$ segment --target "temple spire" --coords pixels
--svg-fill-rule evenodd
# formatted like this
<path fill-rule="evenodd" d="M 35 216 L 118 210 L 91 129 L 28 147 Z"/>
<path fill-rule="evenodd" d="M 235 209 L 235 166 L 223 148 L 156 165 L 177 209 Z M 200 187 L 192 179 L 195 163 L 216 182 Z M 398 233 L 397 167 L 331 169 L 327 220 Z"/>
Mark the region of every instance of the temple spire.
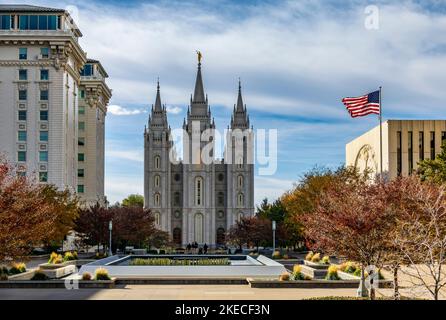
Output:
<path fill-rule="evenodd" d="M 157 86 L 157 92 L 155 104 L 155 111 L 162 111 L 162 108 L 160 94 L 160 90 L 159 79 L 158 77 Z"/>
<path fill-rule="evenodd" d="M 206 101 L 204 91 L 202 76 L 201 71 L 201 54 L 200 52 L 199 57 L 198 68 L 195 87 L 193 98 L 193 102 L 196 103 L 205 103 Z"/>
<path fill-rule="evenodd" d="M 244 110 L 243 106 L 243 102 L 241 90 L 241 81 L 239 77 L 238 97 L 237 102 L 237 106 L 236 111 L 239 112 L 243 112 Z"/>

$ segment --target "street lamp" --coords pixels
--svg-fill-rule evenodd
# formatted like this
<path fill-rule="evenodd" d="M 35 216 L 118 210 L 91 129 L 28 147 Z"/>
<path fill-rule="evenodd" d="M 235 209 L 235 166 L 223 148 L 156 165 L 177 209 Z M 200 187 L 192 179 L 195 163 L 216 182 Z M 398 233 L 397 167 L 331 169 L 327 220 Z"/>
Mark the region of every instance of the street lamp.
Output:
<path fill-rule="evenodd" d="M 276 225 L 276 221 L 272 221 L 272 225 L 273 237 L 273 255 L 275 251 L 275 239 Z"/>
<path fill-rule="evenodd" d="M 112 224 L 112 220 L 110 220 L 109 223 L 109 256 L 110 256 L 114 255 L 112 253 L 112 229 L 113 225 Z"/>

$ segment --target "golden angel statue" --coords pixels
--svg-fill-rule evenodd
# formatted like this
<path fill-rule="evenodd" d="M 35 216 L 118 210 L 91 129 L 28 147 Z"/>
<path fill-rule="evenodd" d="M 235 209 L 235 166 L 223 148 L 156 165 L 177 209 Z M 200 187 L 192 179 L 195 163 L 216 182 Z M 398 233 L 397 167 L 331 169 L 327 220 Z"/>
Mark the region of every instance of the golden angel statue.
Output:
<path fill-rule="evenodd" d="M 198 63 L 201 63 L 202 55 L 201 51 L 197 50 L 196 52 L 198 56 Z"/>

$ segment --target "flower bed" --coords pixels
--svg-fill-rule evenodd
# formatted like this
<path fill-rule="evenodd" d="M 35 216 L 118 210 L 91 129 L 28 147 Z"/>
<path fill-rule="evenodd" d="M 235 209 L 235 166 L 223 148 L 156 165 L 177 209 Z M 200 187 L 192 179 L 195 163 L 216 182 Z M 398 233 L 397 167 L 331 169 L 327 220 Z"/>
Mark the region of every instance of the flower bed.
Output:
<path fill-rule="evenodd" d="M 229 258 L 214 258 L 192 259 L 180 259 L 158 258 L 138 258 L 131 261 L 129 265 L 136 266 L 196 266 L 225 266 L 231 264 Z"/>

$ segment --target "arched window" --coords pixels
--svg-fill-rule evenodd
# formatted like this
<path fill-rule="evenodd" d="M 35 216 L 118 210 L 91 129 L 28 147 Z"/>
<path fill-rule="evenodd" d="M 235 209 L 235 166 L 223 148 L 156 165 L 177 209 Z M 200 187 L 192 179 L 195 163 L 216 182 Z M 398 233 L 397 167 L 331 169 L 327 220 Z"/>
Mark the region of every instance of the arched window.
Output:
<path fill-rule="evenodd" d="M 155 156 L 154 161 L 155 165 L 155 169 L 160 169 L 161 167 L 161 160 L 160 156 Z"/>
<path fill-rule="evenodd" d="M 223 192 L 218 192 L 217 197 L 217 205 L 220 206 L 224 206 L 225 199 L 224 199 L 225 197 Z"/>
<path fill-rule="evenodd" d="M 203 178 L 199 177 L 198 176 L 195 180 L 195 205 L 200 206 L 204 205 L 203 204 L 203 191 L 204 187 L 203 182 Z"/>
<path fill-rule="evenodd" d="M 203 231 L 203 227 L 204 221 L 203 216 L 201 213 L 197 213 L 195 216 L 195 221 L 194 239 L 197 243 L 203 243 L 203 236 L 204 232 Z"/>
<path fill-rule="evenodd" d="M 174 194 L 173 201 L 173 205 L 175 206 L 179 206 L 181 205 L 180 192 L 175 192 Z"/>
<path fill-rule="evenodd" d="M 154 205 L 156 206 L 160 206 L 161 202 L 161 195 L 158 193 L 157 192 L 154 196 Z"/>
<path fill-rule="evenodd" d="M 237 163 L 238 170 L 239 169 L 243 169 L 243 158 L 238 158 Z"/>
<path fill-rule="evenodd" d="M 225 215 L 224 211 L 219 210 L 217 214 L 218 218 L 222 219 L 226 216 Z"/>
<path fill-rule="evenodd" d="M 182 241 L 182 236 L 181 229 L 177 227 L 173 229 L 173 242 L 178 245 L 181 245 Z"/>
<path fill-rule="evenodd" d="M 154 186 L 155 188 L 159 188 L 160 186 L 160 180 L 161 180 L 159 175 L 155 175 L 154 178 Z"/>
<path fill-rule="evenodd" d="M 155 212 L 154 217 L 154 222 L 156 227 L 160 227 L 161 225 L 161 214 L 159 212 Z"/>
<path fill-rule="evenodd" d="M 241 221 L 242 217 L 243 217 L 243 213 L 241 212 L 239 212 L 236 217 L 236 221 Z"/>
<path fill-rule="evenodd" d="M 217 245 L 224 245 L 225 243 L 225 229 L 223 228 L 218 228 L 217 231 L 216 237 L 216 241 Z"/>
<path fill-rule="evenodd" d="M 244 205 L 244 195 L 241 193 L 239 193 L 237 199 L 237 204 L 239 207 L 243 207 Z"/>
<path fill-rule="evenodd" d="M 237 182 L 238 188 L 243 188 L 244 184 L 244 177 L 241 175 L 239 175 L 237 179 Z"/>

